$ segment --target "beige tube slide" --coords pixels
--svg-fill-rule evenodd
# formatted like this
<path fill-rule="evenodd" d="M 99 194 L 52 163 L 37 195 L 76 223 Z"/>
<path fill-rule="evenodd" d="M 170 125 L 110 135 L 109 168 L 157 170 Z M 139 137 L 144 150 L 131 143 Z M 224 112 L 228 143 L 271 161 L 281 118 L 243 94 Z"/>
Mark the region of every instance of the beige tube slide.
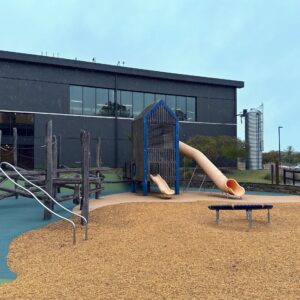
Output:
<path fill-rule="evenodd" d="M 150 174 L 150 177 L 153 182 L 157 185 L 161 193 L 163 198 L 171 198 L 175 193 L 175 191 L 171 189 L 167 183 L 159 174 L 155 175 Z"/>
<path fill-rule="evenodd" d="M 216 185 L 220 190 L 224 192 L 238 197 L 242 197 L 245 193 L 245 189 L 241 186 L 238 183 L 235 179 L 228 179 L 209 159 L 200 151 L 182 142 L 179 142 L 179 149 L 180 153 L 194 160 L 204 171 Z"/>

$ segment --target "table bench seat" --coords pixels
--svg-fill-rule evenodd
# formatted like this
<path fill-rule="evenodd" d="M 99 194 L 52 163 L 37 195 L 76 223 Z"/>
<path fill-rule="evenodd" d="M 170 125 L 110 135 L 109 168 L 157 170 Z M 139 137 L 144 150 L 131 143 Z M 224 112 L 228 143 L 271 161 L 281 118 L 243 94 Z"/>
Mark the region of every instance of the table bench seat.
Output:
<path fill-rule="evenodd" d="M 250 222 L 248 223 L 250 228 L 252 227 L 252 210 L 268 209 L 267 218 L 268 223 L 270 223 L 270 211 L 273 207 L 273 205 L 271 204 L 227 204 L 221 205 L 223 204 L 219 205 L 211 205 L 207 207 L 211 210 L 215 210 L 216 212 L 216 223 L 219 224 L 220 216 L 220 210 L 245 210 L 246 212 L 246 219 Z"/>

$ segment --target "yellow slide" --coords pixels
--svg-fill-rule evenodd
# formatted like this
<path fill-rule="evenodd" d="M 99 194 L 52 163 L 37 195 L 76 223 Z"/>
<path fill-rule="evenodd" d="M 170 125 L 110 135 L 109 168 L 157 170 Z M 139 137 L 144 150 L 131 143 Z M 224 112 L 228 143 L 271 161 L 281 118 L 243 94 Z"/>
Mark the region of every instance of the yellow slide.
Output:
<path fill-rule="evenodd" d="M 165 198 L 171 198 L 175 193 L 175 191 L 170 188 L 167 183 L 159 174 L 155 175 L 150 174 L 150 177 L 153 182 L 157 185 L 164 199 Z"/>
<path fill-rule="evenodd" d="M 238 183 L 235 179 L 228 179 L 209 159 L 200 151 L 182 142 L 179 142 L 179 149 L 180 153 L 194 160 L 204 171 L 216 185 L 220 190 L 224 192 L 238 197 L 242 197 L 245 193 L 245 189 L 241 186 Z"/>

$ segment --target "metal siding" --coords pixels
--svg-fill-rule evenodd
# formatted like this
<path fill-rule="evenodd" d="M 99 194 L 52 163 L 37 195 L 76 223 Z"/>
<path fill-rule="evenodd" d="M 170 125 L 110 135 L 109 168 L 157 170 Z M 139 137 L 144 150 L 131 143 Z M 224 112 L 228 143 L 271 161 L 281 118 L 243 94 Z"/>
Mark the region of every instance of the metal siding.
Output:
<path fill-rule="evenodd" d="M 197 98 L 197 113 L 198 111 L 197 117 L 197 121 L 202 122 L 228 123 L 236 123 L 236 113 L 235 115 L 236 107 L 236 102 L 234 99 L 230 100 L 213 99 L 205 98 Z"/>
<path fill-rule="evenodd" d="M 236 125 L 213 125 L 207 124 L 187 123 L 180 123 L 179 128 L 180 135 L 180 140 L 184 141 L 184 142 L 188 140 L 190 138 L 195 135 L 216 136 L 222 135 L 235 136 L 236 136 Z"/>
<path fill-rule="evenodd" d="M 54 113 L 69 113 L 69 84 L 98 87 L 115 88 L 117 83 L 119 89 L 178 95 L 191 96 L 197 97 L 196 110 L 197 108 L 198 121 L 220 123 L 225 122 L 236 123 L 236 87 L 224 85 L 234 83 L 225 80 L 203 79 L 204 83 L 200 77 L 192 77 L 181 75 L 114 67 L 72 61 L 8 53 L 9 60 L 0 60 L 0 110 L 32 111 Z M 114 119 L 67 116 L 37 115 L 35 123 L 35 143 L 38 148 L 35 154 L 37 164 L 43 163 L 43 152 L 40 146 L 44 144 L 44 127 L 46 120 L 53 119 L 55 133 L 74 137 L 68 143 L 64 143 L 64 163 L 68 164 L 80 160 L 74 149 L 78 147 L 80 129 L 88 129 L 93 137 L 102 136 L 102 146 L 103 164 L 109 166 L 114 166 L 115 146 L 122 150 L 118 152 L 118 166 L 123 166 L 124 161 L 131 157 L 131 145 L 129 138 L 131 120 L 120 120 L 116 123 Z M 215 135 L 229 135 L 236 136 L 236 126 L 214 125 L 209 125 L 193 123 L 180 123 L 180 139 L 186 140 L 194 134 Z M 19 61 L 11 59 L 18 56 Z M 112 67 L 116 73 L 110 73 Z M 83 65 L 88 67 L 84 68 L 78 67 Z M 116 74 L 119 75 L 116 83 Z M 30 59 L 35 62 L 30 64 Z M 0 51 L 0 56 L 4 53 Z"/>
<path fill-rule="evenodd" d="M 114 138 L 113 134 L 114 130 L 114 124 L 113 119 L 90 118 L 88 121 L 87 118 L 71 116 L 40 115 L 35 114 L 35 144 L 36 148 L 35 155 L 35 161 L 36 167 L 40 166 L 44 164 L 44 148 L 40 147 L 44 144 L 45 128 L 46 122 L 51 119 L 53 122 L 53 130 L 54 134 L 62 136 L 62 155 L 63 163 L 67 165 L 78 165 L 78 163 L 81 159 L 80 154 L 80 130 L 83 129 L 90 131 L 91 135 L 91 145 L 92 155 L 91 160 L 93 165 L 95 165 L 95 150 L 97 138 L 100 136 L 102 141 L 101 146 L 102 165 L 112 167 L 114 166 Z M 128 145 L 125 146 L 130 149 Z"/>
<path fill-rule="evenodd" d="M 10 110 L 43 112 L 64 113 L 69 113 L 69 87 L 65 85 L 49 83 L 37 81 L 31 81 L 8 79 L 0 78 L 0 109 Z"/>
<path fill-rule="evenodd" d="M 143 91 L 152 93 L 191 96 L 197 97 L 198 96 L 212 98 L 227 99 L 231 100 L 234 99 L 234 92 L 235 88 L 230 87 L 218 86 L 213 86 L 202 84 L 182 81 L 162 80 L 151 78 L 136 77 L 125 75 L 118 75 L 118 89 L 130 90 L 135 91 Z"/>
<path fill-rule="evenodd" d="M 74 69 L 66 68 L 62 66 L 53 66 L 38 64 L 32 64 L 20 62 L 8 61 L 0 61 L 0 78 L 15 79 L 29 81 L 38 81 L 61 84 L 69 84 L 90 86 L 101 87 L 114 88 L 115 82 L 115 75 L 103 72 L 98 72 L 90 70 L 78 69 Z"/>
<path fill-rule="evenodd" d="M 50 66 L 60 67 L 68 69 L 73 69 L 88 70 L 94 72 L 105 72 L 115 74 L 115 73 L 124 74 L 136 77 L 136 76 L 143 77 L 152 78 L 173 80 L 178 81 L 183 81 L 207 84 L 211 85 L 224 86 L 229 86 L 239 88 L 244 87 L 244 82 L 238 81 L 204 77 L 171 73 L 162 72 L 117 66 L 94 63 L 83 61 L 66 59 L 62 58 L 57 58 L 46 56 L 35 55 L 18 53 L 5 51 L 0 51 L 0 61 L 20 62 L 30 64 L 34 64 Z"/>

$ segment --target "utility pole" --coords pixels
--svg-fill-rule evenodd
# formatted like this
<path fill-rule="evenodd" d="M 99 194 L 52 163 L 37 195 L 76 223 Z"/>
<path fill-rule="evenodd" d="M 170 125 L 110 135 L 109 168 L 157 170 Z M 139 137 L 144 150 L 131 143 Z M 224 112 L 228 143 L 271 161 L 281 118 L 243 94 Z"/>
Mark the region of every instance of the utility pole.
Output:
<path fill-rule="evenodd" d="M 279 168 L 281 165 L 281 146 L 280 133 L 280 129 L 284 128 L 282 126 L 278 126 L 278 139 L 279 145 L 278 152 L 278 156 Z"/>

